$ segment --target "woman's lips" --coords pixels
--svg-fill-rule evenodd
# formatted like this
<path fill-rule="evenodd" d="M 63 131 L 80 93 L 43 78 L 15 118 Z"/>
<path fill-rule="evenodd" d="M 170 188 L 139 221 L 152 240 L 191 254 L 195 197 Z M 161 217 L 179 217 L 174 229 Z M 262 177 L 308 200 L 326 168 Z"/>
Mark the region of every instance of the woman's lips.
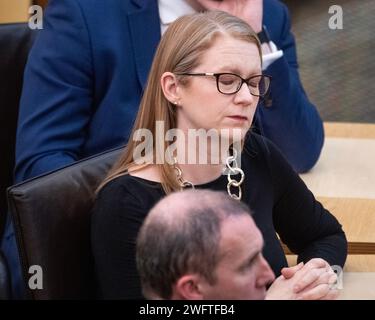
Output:
<path fill-rule="evenodd" d="M 228 118 L 238 121 L 246 121 L 249 119 L 245 116 L 235 115 L 233 116 L 228 116 Z"/>

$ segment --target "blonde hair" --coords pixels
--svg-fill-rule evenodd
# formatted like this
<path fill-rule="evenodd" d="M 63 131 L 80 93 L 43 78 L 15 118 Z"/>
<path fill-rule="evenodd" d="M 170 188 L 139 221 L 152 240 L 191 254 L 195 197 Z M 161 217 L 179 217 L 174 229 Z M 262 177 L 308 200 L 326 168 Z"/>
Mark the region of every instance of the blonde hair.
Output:
<path fill-rule="evenodd" d="M 152 64 L 147 83 L 140 105 L 139 109 L 128 143 L 120 158 L 110 171 L 99 187 L 98 190 L 111 180 L 128 173 L 129 169 L 135 166 L 133 151 L 141 142 L 132 140 L 134 133 L 139 129 L 149 129 L 155 139 L 156 134 L 156 121 L 163 121 L 166 131 L 177 127 L 177 120 L 174 107 L 164 96 L 160 82 L 161 77 L 164 72 L 181 73 L 189 72 L 199 65 L 199 57 L 213 45 L 215 39 L 221 35 L 252 43 L 257 46 L 261 58 L 261 50 L 259 41 L 256 34 L 248 24 L 235 16 L 219 11 L 210 11 L 202 13 L 182 16 L 171 24 L 161 39 Z M 157 165 L 160 173 L 162 187 L 167 194 L 180 189 L 174 168 L 167 163 Z M 180 84 L 186 84 L 186 80 L 177 75 Z M 164 152 L 172 142 L 164 142 Z M 138 170 L 149 165 L 145 164 L 137 168 Z M 154 147 L 154 160 L 157 152 Z"/>

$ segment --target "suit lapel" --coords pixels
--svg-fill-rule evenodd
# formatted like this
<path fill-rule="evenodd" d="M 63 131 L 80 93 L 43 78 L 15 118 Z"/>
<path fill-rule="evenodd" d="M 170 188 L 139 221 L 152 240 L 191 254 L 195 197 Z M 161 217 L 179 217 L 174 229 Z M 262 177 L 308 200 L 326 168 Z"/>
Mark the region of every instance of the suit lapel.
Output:
<path fill-rule="evenodd" d="M 131 0 L 135 4 L 134 9 L 129 11 L 128 16 L 134 54 L 136 65 L 137 75 L 143 89 L 144 89 L 155 52 L 161 36 L 159 14 L 157 2 L 156 0 Z"/>

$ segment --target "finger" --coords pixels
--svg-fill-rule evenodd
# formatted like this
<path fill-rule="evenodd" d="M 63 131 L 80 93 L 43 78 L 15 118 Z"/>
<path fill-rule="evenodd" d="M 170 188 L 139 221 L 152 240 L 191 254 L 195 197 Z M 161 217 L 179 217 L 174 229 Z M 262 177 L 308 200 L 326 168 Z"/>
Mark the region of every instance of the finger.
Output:
<path fill-rule="evenodd" d="M 318 258 L 314 258 L 310 260 L 304 265 L 308 265 L 317 268 L 330 267 L 330 265 L 324 259 Z"/>
<path fill-rule="evenodd" d="M 283 268 L 281 271 L 281 274 L 285 277 L 283 278 L 289 279 L 293 277 L 296 273 L 298 271 L 302 269 L 304 265 L 304 263 L 302 262 L 294 266 L 290 267 Z"/>
<path fill-rule="evenodd" d="M 332 271 L 333 272 L 328 274 L 330 274 L 330 279 L 329 277 L 328 283 L 331 285 L 336 284 L 338 280 L 337 274 Z"/>
<path fill-rule="evenodd" d="M 313 288 L 321 284 L 328 284 L 331 289 L 336 282 L 337 278 L 336 274 L 332 271 L 325 271 L 327 272 L 322 272 L 318 279 L 317 279 L 312 283 L 303 289 L 303 291 L 311 290 Z"/>
<path fill-rule="evenodd" d="M 324 297 L 328 294 L 330 290 L 330 286 L 327 284 L 320 284 L 312 289 L 304 292 L 301 294 L 301 298 L 304 300 L 318 300 Z"/>
<path fill-rule="evenodd" d="M 318 276 L 319 276 L 323 273 L 321 272 L 327 271 L 325 272 L 331 271 L 333 272 L 329 264 L 324 260 L 320 258 L 314 258 L 305 263 L 303 270 L 299 272 L 298 279 L 298 280 L 295 287 L 295 292 L 299 292 L 305 289 L 316 281 L 318 280 Z M 313 271 L 311 270 L 320 270 L 318 271 Z"/>
<path fill-rule="evenodd" d="M 301 270 L 299 274 L 297 274 L 298 278 L 296 279 L 296 283 L 294 287 L 294 293 L 298 293 L 306 289 L 310 286 L 315 286 L 313 285 L 316 281 L 318 283 L 319 278 L 323 275 L 327 273 L 325 268 L 314 268 L 308 267 L 307 269 L 305 264 L 305 269 Z"/>

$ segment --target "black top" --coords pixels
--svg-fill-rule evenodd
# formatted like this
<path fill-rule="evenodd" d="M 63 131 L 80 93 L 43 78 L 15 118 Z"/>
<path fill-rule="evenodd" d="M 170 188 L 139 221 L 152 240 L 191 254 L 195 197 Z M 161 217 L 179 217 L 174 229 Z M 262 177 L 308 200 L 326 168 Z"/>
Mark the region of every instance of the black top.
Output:
<path fill-rule="evenodd" d="M 280 275 L 281 268 L 288 265 L 276 233 L 277 232 L 282 240 L 298 257 L 299 261 L 306 261 L 315 257 L 323 258 L 331 264 L 343 266 L 346 260 L 347 244 L 345 235 L 336 219 L 319 203 L 273 144 L 263 137 L 252 133 L 247 140 L 241 159 L 241 167 L 245 173 L 245 179 L 242 185 L 242 200 L 248 204 L 253 212 L 253 218 L 263 235 L 265 244 L 263 253 L 276 275 Z M 135 243 L 137 234 L 147 214 L 152 207 L 165 193 L 159 183 L 132 176 L 126 175 L 117 178 L 107 184 L 100 192 L 93 208 L 92 225 L 92 247 L 95 263 L 96 274 L 100 291 L 101 298 L 123 298 L 127 299 L 142 298 L 135 260 Z M 214 190 L 226 191 L 227 177 L 222 176 L 209 183 L 197 186 L 195 188 L 208 188 Z"/>

